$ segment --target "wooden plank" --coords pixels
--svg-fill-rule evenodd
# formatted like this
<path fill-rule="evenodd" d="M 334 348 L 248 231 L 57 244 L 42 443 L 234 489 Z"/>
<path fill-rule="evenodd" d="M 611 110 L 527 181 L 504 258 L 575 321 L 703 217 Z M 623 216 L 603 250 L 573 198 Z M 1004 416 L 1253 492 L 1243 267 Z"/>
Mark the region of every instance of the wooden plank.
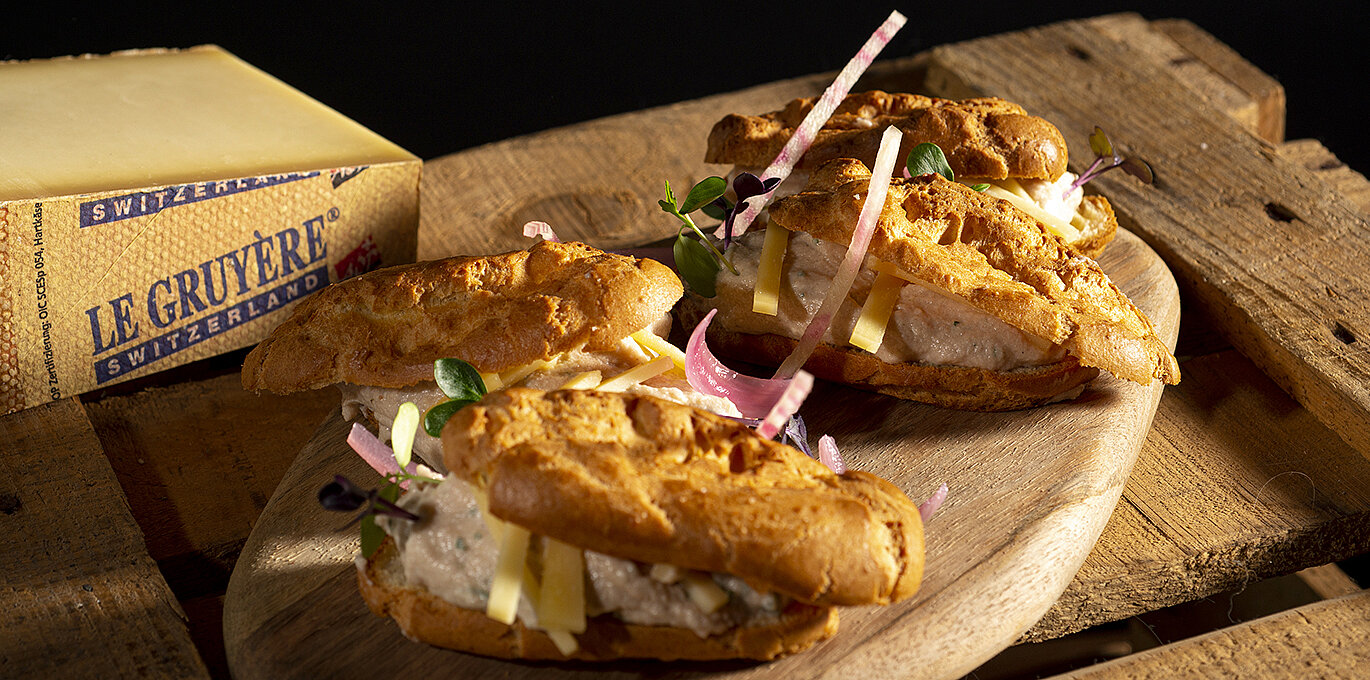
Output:
<path fill-rule="evenodd" d="M 1321 566 L 1313 567 L 1297 572 L 1297 576 L 1315 593 L 1323 599 L 1332 599 L 1364 590 L 1358 584 L 1339 567 L 1335 564 L 1327 564 Z"/>
<path fill-rule="evenodd" d="M 190 639 L 182 610 L 146 550 L 140 532 L 81 405 L 73 397 L 0 417 L 0 526 L 18 544 L 0 552 L 0 673 L 9 677 L 131 677 L 164 678 L 209 677 Z"/>
<path fill-rule="evenodd" d="M 1083 567 L 1059 602 L 1023 638 L 1037 642 L 1138 613 L 1203 597 L 1257 579 L 1323 564 L 1370 549 L 1368 506 L 1364 496 L 1341 496 L 1329 502 L 1314 496 L 1317 514 L 1303 519 L 1297 529 L 1304 545 L 1289 540 L 1287 517 L 1251 512 L 1249 503 L 1233 491 L 1267 482 L 1251 464 L 1251 451 L 1264 451 L 1268 460 L 1280 460 L 1285 469 L 1267 469 L 1269 475 L 1289 473 L 1338 477 L 1343 471 L 1319 462 L 1330 456 L 1352 457 L 1349 448 L 1283 394 L 1245 358 L 1229 352 L 1182 364 L 1185 380 L 1165 395 L 1121 504 Z M 1346 167 L 1316 140 L 1301 140 L 1280 145 L 1279 152 L 1358 201 L 1361 209 L 1370 213 L 1370 181 Z M 1207 531 L 1165 534 L 1153 530 L 1158 523 L 1138 512 L 1136 500 L 1152 493 L 1170 494 L 1176 483 L 1199 486 L 1191 496 L 1197 503 L 1174 502 L 1151 507 L 1173 515 L 1158 524 L 1179 525 L 1181 516 L 1207 515 L 1214 504 L 1226 515 L 1219 523 L 1195 524 Z M 1194 347 L 1205 341 L 1193 339 L 1193 334 L 1209 335 L 1207 319 L 1193 314 L 1183 321 L 1180 344 Z M 1159 586 L 1135 571 L 1137 559 L 1170 565 L 1152 573 L 1160 579 Z M 1199 570 L 1185 565 L 1213 549 L 1213 540 L 1227 541 Z M 1352 462 L 1348 468 L 1363 489 L 1370 485 L 1365 466 Z M 1130 597 L 1118 598 L 1112 591 L 1124 582 L 1139 589 Z M 1165 477 L 1197 467 L 1204 472 L 1175 482 Z M 1216 400 L 1226 417 L 1214 417 L 1213 394 L 1240 395 Z M 1274 567 L 1270 570 L 1252 570 L 1260 562 Z M 1317 536 L 1332 539 L 1324 546 Z M 1185 574 L 1176 579 L 1169 571 Z"/>
<path fill-rule="evenodd" d="M 160 564 L 180 600 L 223 593 L 234 562 L 247 536 L 294 455 L 326 412 L 339 408 L 336 389 L 283 396 L 242 391 L 237 371 L 221 375 L 116 395 L 85 404 L 87 411 L 136 519 L 146 535 L 149 554 Z"/>
<path fill-rule="evenodd" d="M 1370 357 L 1361 338 L 1370 337 L 1370 290 L 1361 270 L 1370 253 L 1370 223 L 1349 199 L 1275 152 L 1227 118 L 1213 115 L 1179 80 L 1084 19 L 933 49 L 928 69 L 928 87 L 946 95 L 992 94 L 1006 97 L 1059 124 L 1072 148 L 1085 148 L 1085 134 L 1097 123 L 1109 131 L 1122 150 L 1148 159 L 1158 171 L 1158 182 L 1149 186 L 1116 172 L 1091 184 L 1113 202 L 1122 223 L 1141 234 L 1170 263 L 1185 292 L 1237 348 L 1357 450 L 1370 456 Z"/>
<path fill-rule="evenodd" d="M 1167 389 L 1144 448 L 1118 506 L 1095 547 L 1067 591 L 1023 639 L 1038 641 L 1243 586 L 1250 582 L 1370 551 L 1370 461 L 1358 455 L 1238 354 L 1230 351 L 1185 362 L 1181 385 Z"/>
<path fill-rule="evenodd" d="M 1242 121 L 1256 136 L 1272 144 L 1284 143 L 1286 97 L 1282 84 L 1244 59 L 1235 51 L 1190 21 L 1182 19 L 1165 19 L 1149 23 L 1151 29 L 1166 36 L 1187 53 L 1176 66 L 1181 67 L 1191 59 L 1204 65 L 1208 71 L 1232 86 L 1255 104 L 1256 113 L 1252 119 Z"/>
<path fill-rule="evenodd" d="M 1169 72 L 1191 92 L 1205 100 L 1206 107 L 1222 111 L 1244 128 L 1271 143 L 1279 143 L 1283 139 L 1285 104 L 1283 88 L 1273 79 L 1256 69 L 1229 48 L 1189 22 L 1181 20 L 1146 22 L 1132 14 L 1118 14 L 1091 19 L 1091 26 L 1105 36 L 1128 46 L 1130 51 L 1142 55 L 1148 62 Z"/>
<path fill-rule="evenodd" d="M 1285 158 L 1303 167 L 1311 173 L 1315 179 L 1328 185 L 1359 207 L 1362 212 L 1370 214 L 1370 182 L 1362 175 L 1345 164 L 1320 142 L 1314 139 L 1290 141 L 1278 147 L 1278 153 Z"/>
<path fill-rule="evenodd" d="M 1370 675 L 1370 591 L 1364 591 L 1336 599 L 1319 602 L 1077 671 L 1056 676 L 1055 680 L 1135 680 L 1214 677 L 1283 679 L 1326 678 L 1364 678 Z"/>

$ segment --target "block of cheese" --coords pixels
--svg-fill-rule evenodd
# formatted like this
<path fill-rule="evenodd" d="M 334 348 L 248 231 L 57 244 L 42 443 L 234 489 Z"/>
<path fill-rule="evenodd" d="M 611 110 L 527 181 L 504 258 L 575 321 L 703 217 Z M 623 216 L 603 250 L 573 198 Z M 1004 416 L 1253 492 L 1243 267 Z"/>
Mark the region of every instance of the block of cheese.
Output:
<path fill-rule="evenodd" d="M 421 161 L 405 150 L 219 48 L 206 46 L 182 50 L 151 50 L 0 64 L 0 103 L 6 133 L 0 137 L 0 414 L 147 374 L 258 342 L 302 298 L 329 282 L 379 266 L 411 261 L 415 255 Z"/>

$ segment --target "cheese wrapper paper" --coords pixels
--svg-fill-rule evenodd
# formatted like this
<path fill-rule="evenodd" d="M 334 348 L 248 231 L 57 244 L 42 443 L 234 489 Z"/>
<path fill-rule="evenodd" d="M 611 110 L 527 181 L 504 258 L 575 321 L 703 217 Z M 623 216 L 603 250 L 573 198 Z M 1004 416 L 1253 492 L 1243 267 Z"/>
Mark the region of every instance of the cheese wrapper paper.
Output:
<path fill-rule="evenodd" d="M 337 280 L 382 266 L 412 261 L 415 255 L 421 160 L 214 47 L 188 51 L 0 64 L 0 86 L 27 77 L 53 91 L 34 96 L 99 98 L 104 87 L 111 101 L 69 123 L 70 135 L 50 128 L 52 115 L 36 109 L 25 119 L 27 100 L 10 88 L 0 98 L 16 127 L 46 136 L 0 141 L 0 166 L 11 168 L 0 195 L 0 413 L 7 413 L 143 376 L 259 342 L 302 298 Z M 191 139 L 198 129 L 214 129 L 222 150 L 153 151 L 113 158 L 157 143 L 184 123 Z M 132 98 L 142 108 L 125 114 L 113 110 L 128 91 L 110 81 L 122 74 L 157 74 L 161 86 Z M 179 101 L 157 101 L 175 95 L 173 77 L 211 82 L 221 72 L 223 87 Z M 194 119 L 200 110 L 227 120 L 258 115 L 272 137 L 244 130 L 226 134 L 223 122 Z M 115 69 L 92 83 L 82 80 L 92 68 Z M 294 152 L 279 139 L 303 138 Z M 244 161 L 228 158 L 236 149 L 245 149 Z M 265 138 L 266 151 L 247 147 Z M 88 165 L 107 164 L 106 170 L 86 171 Z M 78 145 L 66 138 L 86 136 Z M 270 163 L 267 171 L 251 164 Z"/>

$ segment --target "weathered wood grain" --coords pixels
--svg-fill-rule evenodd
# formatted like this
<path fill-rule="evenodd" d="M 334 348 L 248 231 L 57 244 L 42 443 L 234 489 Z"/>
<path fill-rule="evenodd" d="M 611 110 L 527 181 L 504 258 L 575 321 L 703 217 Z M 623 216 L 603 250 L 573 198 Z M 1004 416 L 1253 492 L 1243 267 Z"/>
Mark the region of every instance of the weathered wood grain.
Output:
<path fill-rule="evenodd" d="M 1250 582 L 1370 551 L 1370 463 L 1294 402 L 1240 354 L 1230 351 L 1185 362 L 1182 384 L 1168 390 L 1158 409 L 1153 427 L 1118 506 L 1098 544 L 1061 598 L 1024 638 L 1029 641 L 1047 639 L 1109 621 L 1238 588 Z"/>
<path fill-rule="evenodd" d="M 87 403 L 86 410 L 136 518 L 146 537 L 148 551 L 165 573 L 180 600 L 222 593 L 243 542 L 299 447 L 309 438 L 317 421 L 327 412 L 338 408 L 337 391 L 329 389 L 285 396 L 245 392 L 237 372 L 158 387 Z"/>
<path fill-rule="evenodd" d="M 1364 590 L 1361 586 L 1336 564 L 1328 564 L 1315 567 L 1311 567 L 1298 572 L 1297 577 L 1319 597 L 1323 599 L 1332 599 Z"/>
<path fill-rule="evenodd" d="M 1170 73 L 1187 89 L 1202 98 L 1208 108 L 1221 111 L 1244 128 L 1268 142 L 1275 144 L 1283 141 L 1285 121 L 1285 97 L 1282 85 L 1243 59 L 1235 52 L 1190 22 L 1182 20 L 1143 21 L 1135 14 L 1118 14 L 1090 19 L 1090 26 L 1111 39 L 1127 46 L 1132 53 L 1142 55 L 1147 62 Z"/>
<path fill-rule="evenodd" d="M 1147 158 L 1159 173 L 1157 183 L 1148 186 L 1118 172 L 1095 181 L 1096 189 L 1110 197 L 1123 223 L 1151 243 L 1173 268 L 1185 294 L 1193 297 L 1199 312 L 1211 317 L 1227 338 L 1292 396 L 1360 452 L 1370 456 L 1370 354 L 1363 349 L 1370 332 L 1370 291 L 1362 265 L 1370 255 L 1370 223 L 1351 201 L 1226 118 L 1216 116 L 1173 73 L 1146 61 L 1143 54 L 1110 38 L 1091 21 L 1083 19 L 933 49 L 928 68 L 928 87 L 946 95 L 992 94 L 1010 98 L 1061 126 L 1070 147 L 1082 149 L 1091 126 L 1102 125 L 1125 152 Z"/>
<path fill-rule="evenodd" d="M 1164 397 L 1123 500 L 1084 566 L 1058 603 L 1024 637 L 1037 642 L 1175 603 L 1194 600 L 1259 579 L 1319 565 L 1370 550 L 1370 505 L 1365 494 L 1339 495 L 1332 501 L 1310 494 L 1312 514 L 1267 513 L 1247 502 L 1241 491 L 1276 483 L 1274 475 L 1304 475 L 1310 487 L 1325 492 L 1341 487 L 1316 486 L 1314 475 L 1337 478 L 1350 474 L 1351 490 L 1370 488 L 1370 464 L 1338 459 L 1355 457 L 1349 447 L 1280 391 L 1244 357 L 1228 350 L 1181 364 L 1186 379 Z M 1370 180 L 1350 170 L 1317 141 L 1301 140 L 1280 145 L 1279 154 L 1309 169 L 1319 180 L 1332 182 L 1370 213 Z M 1155 527 L 1177 522 L 1146 517 L 1137 510 L 1140 500 L 1159 494 L 1174 495 L 1174 476 L 1191 491 L 1186 508 L 1195 507 L 1204 520 L 1181 532 L 1156 532 Z M 1193 314 L 1185 318 L 1181 331 L 1182 343 L 1196 346 L 1195 334 L 1210 335 L 1206 318 Z M 1127 598 L 1114 594 L 1121 583 L 1132 587 L 1154 576 L 1163 586 L 1141 586 Z M 1150 510 L 1176 516 L 1175 503 L 1151 504 Z M 1255 468 L 1258 453 L 1284 467 Z M 1300 506 L 1298 494 L 1282 501 Z M 1152 567 L 1138 572 L 1137 560 Z"/>
<path fill-rule="evenodd" d="M 1183 19 L 1162 19 L 1150 23 L 1151 30 L 1164 34 L 1189 54 L 1188 58 L 1181 57 L 1183 63 L 1191 58 L 1200 62 L 1206 67 L 1208 74 L 1229 83 L 1255 104 L 1256 114 L 1250 119 L 1234 116 L 1258 137 L 1272 144 L 1284 143 L 1286 97 L 1282 84 L 1244 59 L 1235 51 L 1193 23 Z M 1194 73 L 1180 78 L 1187 86 L 1204 79 L 1204 74 Z"/>
<path fill-rule="evenodd" d="M 182 678 L 209 677 L 187 631 L 184 613 L 147 553 L 140 532 L 81 405 L 73 398 L 0 417 L 0 528 L 12 543 L 0 553 L 0 675 L 11 677 L 115 677 Z"/>
<path fill-rule="evenodd" d="M 1228 677 L 1302 680 L 1308 678 L 1370 678 L 1370 640 L 1366 622 L 1370 620 L 1370 590 L 1335 599 L 1315 603 L 1194 638 L 1055 677 L 1059 680 L 1136 680 Z"/>

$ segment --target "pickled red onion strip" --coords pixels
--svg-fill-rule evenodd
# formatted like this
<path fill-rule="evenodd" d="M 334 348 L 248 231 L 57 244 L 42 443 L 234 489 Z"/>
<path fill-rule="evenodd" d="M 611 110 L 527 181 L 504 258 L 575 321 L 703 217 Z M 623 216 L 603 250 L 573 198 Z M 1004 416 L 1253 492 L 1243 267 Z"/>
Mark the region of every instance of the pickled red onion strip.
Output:
<path fill-rule="evenodd" d="M 836 446 L 834 438 L 826 434 L 821 436 L 818 442 L 818 446 L 819 460 L 832 470 L 836 474 L 840 475 L 844 474 L 846 470 L 846 466 Z"/>
<path fill-rule="evenodd" d="M 891 177 L 903 132 L 891 125 L 884 132 L 869 184 L 866 197 L 846 253 L 817 312 L 810 321 L 795 349 L 785 360 L 775 374 L 775 378 L 786 378 L 794 375 L 802 367 L 821 340 L 846 297 L 862 265 L 874 231 L 884 206 Z"/>
<path fill-rule="evenodd" d="M 825 124 L 859 78 L 893 37 L 907 21 L 906 17 L 897 11 L 892 11 L 888 18 L 876 30 L 858 52 L 846 65 L 817 101 L 771 164 L 759 177 L 763 180 L 779 177 L 781 184 L 788 177 L 797 163 L 808 150 L 821 127 Z M 746 210 L 735 219 L 732 233 L 735 238 L 744 233 L 769 201 L 773 193 L 748 202 Z M 720 225 L 713 235 L 721 239 L 724 235 L 724 226 Z"/>
<path fill-rule="evenodd" d="M 354 423 L 347 439 L 349 446 L 370 466 L 383 477 L 402 472 L 392 449 L 386 445 L 359 423 Z M 409 474 L 417 474 L 417 462 L 412 462 L 403 470 Z M 402 488 L 408 488 L 408 481 L 400 483 Z"/>
<path fill-rule="evenodd" d="M 926 523 L 941 506 L 947 497 L 948 493 L 948 487 L 946 483 L 942 483 L 938 490 L 934 494 L 918 507 L 922 521 Z"/>
<path fill-rule="evenodd" d="M 523 227 L 523 233 L 525 237 L 532 238 L 541 236 L 546 240 L 554 242 L 560 242 L 560 240 L 554 232 L 552 228 L 548 223 L 541 221 L 528 221 Z"/>
<path fill-rule="evenodd" d="M 718 310 L 714 309 L 709 312 L 693 331 L 686 348 L 685 370 L 688 381 L 695 390 L 701 393 L 720 396 L 732 402 L 743 416 L 749 418 L 763 418 L 769 415 L 773 407 L 784 396 L 789 385 L 790 380 L 765 379 L 743 375 L 724 366 L 708 349 L 705 338 L 707 329 Z"/>
<path fill-rule="evenodd" d="M 786 389 L 776 401 L 762 422 L 756 429 L 757 433 L 763 437 L 768 439 L 772 438 L 780 432 L 792 415 L 796 413 L 812 389 L 814 382 L 813 375 L 801 370 L 792 379 L 787 381 Z"/>

